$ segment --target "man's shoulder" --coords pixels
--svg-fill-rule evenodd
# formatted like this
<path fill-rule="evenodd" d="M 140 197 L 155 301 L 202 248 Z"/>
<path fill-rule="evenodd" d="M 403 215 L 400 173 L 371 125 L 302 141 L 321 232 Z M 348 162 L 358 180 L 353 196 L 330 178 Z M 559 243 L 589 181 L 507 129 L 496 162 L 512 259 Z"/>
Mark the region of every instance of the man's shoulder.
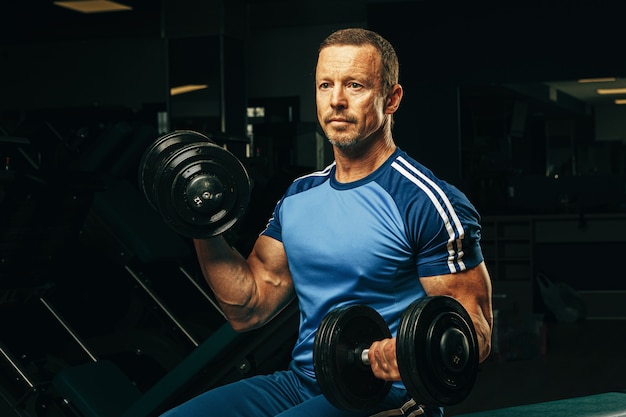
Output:
<path fill-rule="evenodd" d="M 334 163 L 322 170 L 316 171 L 300 176 L 293 180 L 293 181 L 287 189 L 285 196 L 289 196 L 303 192 L 314 188 L 324 183 L 329 179 L 330 175 L 334 167 Z"/>

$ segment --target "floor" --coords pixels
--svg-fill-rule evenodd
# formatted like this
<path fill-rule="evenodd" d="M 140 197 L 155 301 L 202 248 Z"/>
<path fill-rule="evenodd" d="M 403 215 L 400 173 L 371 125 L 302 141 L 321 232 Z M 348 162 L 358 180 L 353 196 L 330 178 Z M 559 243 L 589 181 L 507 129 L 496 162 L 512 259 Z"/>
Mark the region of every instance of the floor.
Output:
<path fill-rule="evenodd" d="M 517 358 L 492 358 L 481 364 L 477 381 L 468 398 L 460 404 L 448 407 L 445 416 L 452 416 L 481 411 L 616 391 L 626 391 L 626 320 L 587 320 L 577 323 L 547 323 L 543 328 L 543 337 L 539 349 L 532 354 Z"/>

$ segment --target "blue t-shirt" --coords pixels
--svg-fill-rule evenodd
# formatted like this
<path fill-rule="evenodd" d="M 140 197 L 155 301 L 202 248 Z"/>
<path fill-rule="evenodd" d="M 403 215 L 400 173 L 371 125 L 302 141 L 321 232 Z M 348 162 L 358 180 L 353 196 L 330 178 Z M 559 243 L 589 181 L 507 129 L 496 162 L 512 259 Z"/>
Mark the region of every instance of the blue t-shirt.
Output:
<path fill-rule="evenodd" d="M 335 165 L 295 180 L 277 204 L 267 227 L 261 234 L 280 240 L 284 245 L 300 308 L 300 332 L 293 351 L 293 360 L 307 375 L 314 377 L 312 350 L 316 331 L 323 317 L 333 309 L 343 305 L 366 304 L 378 311 L 389 325 L 392 335 L 396 334 L 401 315 L 411 303 L 426 295 L 418 278 L 458 272 L 477 265 L 484 259 L 479 245 L 480 234 L 479 215 L 463 193 L 453 186 L 435 177 L 433 173 L 398 148 L 382 166 L 363 179 L 349 183 L 339 183 L 335 178 Z"/>

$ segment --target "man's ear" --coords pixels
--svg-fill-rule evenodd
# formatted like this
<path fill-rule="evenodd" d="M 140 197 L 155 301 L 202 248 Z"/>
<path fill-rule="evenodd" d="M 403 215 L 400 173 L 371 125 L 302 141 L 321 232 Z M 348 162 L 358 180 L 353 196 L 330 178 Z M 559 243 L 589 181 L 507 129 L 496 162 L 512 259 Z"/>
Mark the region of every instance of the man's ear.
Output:
<path fill-rule="evenodd" d="M 390 114 L 394 113 L 399 107 L 403 94 L 403 89 L 400 84 L 395 84 L 392 88 L 390 93 L 387 97 L 386 101 L 385 114 Z"/>

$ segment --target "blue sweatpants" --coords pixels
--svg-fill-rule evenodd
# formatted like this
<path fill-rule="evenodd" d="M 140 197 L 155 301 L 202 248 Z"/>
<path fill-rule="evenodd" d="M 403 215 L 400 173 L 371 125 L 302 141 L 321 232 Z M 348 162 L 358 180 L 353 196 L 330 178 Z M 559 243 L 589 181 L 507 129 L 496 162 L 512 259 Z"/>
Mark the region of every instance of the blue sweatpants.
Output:
<path fill-rule="evenodd" d="M 287 371 L 279 371 L 269 375 L 251 377 L 213 389 L 201 394 L 166 412 L 160 417 L 208 417 L 212 416 L 227 417 L 366 417 L 385 410 L 398 409 L 410 399 L 405 390 L 393 387 L 386 399 L 376 409 L 356 412 L 341 410 L 330 404 L 322 394 L 315 380 L 307 376 L 292 366 Z M 441 408 L 429 408 L 424 415 L 430 417 L 442 417 L 443 413 Z"/>

